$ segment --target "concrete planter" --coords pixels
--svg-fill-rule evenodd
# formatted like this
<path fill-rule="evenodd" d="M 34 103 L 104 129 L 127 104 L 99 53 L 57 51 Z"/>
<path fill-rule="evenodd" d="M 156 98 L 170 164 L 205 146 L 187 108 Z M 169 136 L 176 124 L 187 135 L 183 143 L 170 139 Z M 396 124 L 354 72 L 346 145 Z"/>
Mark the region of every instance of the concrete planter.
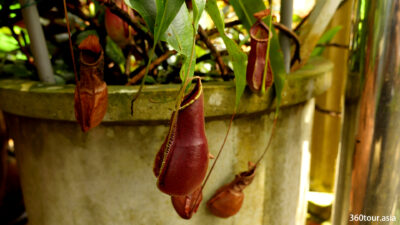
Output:
<path fill-rule="evenodd" d="M 190 221 L 180 219 L 171 205 L 170 198 L 156 189 L 156 179 L 152 173 L 153 160 L 168 130 L 167 125 L 179 85 L 148 86 L 135 105 L 135 115 L 131 118 L 129 106 L 132 94 L 138 90 L 133 87 L 109 86 L 109 106 L 103 124 L 87 133 L 82 133 L 74 118 L 73 105 L 74 85 L 58 86 L 47 86 L 37 82 L 2 80 L 0 84 L 0 107 L 5 113 L 11 136 L 14 140 L 21 176 L 23 189 L 30 225 L 92 225 L 169 224 L 173 225 L 188 224 L 250 224 L 254 225 L 269 224 L 303 224 L 305 217 L 305 193 L 308 188 L 308 145 L 311 133 L 314 104 L 313 97 L 325 91 L 330 85 L 332 64 L 323 59 L 315 59 L 302 70 L 288 76 L 283 98 L 283 107 L 272 147 L 257 172 L 255 180 L 245 191 L 245 201 L 239 214 L 228 219 L 221 219 L 209 214 L 204 204 L 219 186 L 231 180 L 235 174 L 247 168 L 247 162 L 256 160 L 267 144 L 273 119 L 270 96 L 266 95 L 261 97 L 247 92 L 242 100 L 238 115 L 235 120 L 223 154 L 204 192 L 204 202 Z M 206 83 L 204 87 L 205 99 L 206 131 L 210 151 L 216 155 L 224 137 L 234 105 L 235 92 L 234 83 Z"/>

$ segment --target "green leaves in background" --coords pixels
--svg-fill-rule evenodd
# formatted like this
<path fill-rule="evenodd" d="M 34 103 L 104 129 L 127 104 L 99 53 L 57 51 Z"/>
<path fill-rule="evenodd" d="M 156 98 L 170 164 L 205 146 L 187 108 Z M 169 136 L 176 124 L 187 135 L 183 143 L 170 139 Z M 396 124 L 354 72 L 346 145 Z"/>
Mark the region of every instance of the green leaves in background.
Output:
<path fill-rule="evenodd" d="M 247 55 L 241 51 L 240 47 L 232 40 L 226 36 L 225 31 L 224 33 L 225 26 L 224 22 L 217 5 L 216 0 L 208 0 L 206 4 L 206 10 L 214 22 L 225 44 L 233 65 L 234 72 L 235 76 L 236 88 L 236 98 L 235 107 L 237 108 L 239 104 L 242 95 L 245 89 L 246 83 L 246 69 Z"/>
<path fill-rule="evenodd" d="M 329 43 L 334 37 L 342 28 L 342 26 L 337 26 L 328 30 L 322 35 L 317 44 L 318 45 L 324 45 Z M 318 56 L 322 55 L 322 54 L 325 49 L 325 47 L 321 46 L 316 46 L 316 48 L 312 51 L 311 56 Z"/>
<path fill-rule="evenodd" d="M 183 55 L 185 59 L 181 71 L 181 79 L 184 80 L 186 76 L 192 77 L 194 73 L 195 61 L 195 47 L 194 37 L 197 32 L 198 23 L 205 6 L 205 0 L 192 0 L 193 11 L 193 15 L 190 14 L 183 0 L 125 0 L 127 4 L 136 10 L 145 20 L 151 31 L 153 32 L 155 44 L 159 40 L 164 40 L 172 46 L 179 54 Z M 189 64 L 190 66 L 189 74 L 188 72 Z"/>
<path fill-rule="evenodd" d="M 278 114 L 279 108 L 281 101 L 282 95 L 282 91 L 284 86 L 286 73 L 284 65 L 284 61 L 280 46 L 278 37 L 273 26 L 269 29 L 272 31 L 272 35 L 270 47 L 270 55 L 269 57 L 274 75 L 274 84 L 276 95 L 276 107 L 276 117 Z M 229 0 L 234 9 L 237 15 L 247 30 L 249 31 L 250 27 L 255 23 L 256 19 L 253 15 L 254 13 L 267 9 L 263 1 L 264 0 Z M 271 17 L 269 16 L 263 20 L 267 24 Z"/>
<path fill-rule="evenodd" d="M 0 69 L 0 73 L 10 74 L 11 75 L 16 78 L 26 79 L 26 78 L 30 79 L 32 78 L 34 74 L 29 70 L 23 62 L 17 62 L 13 64 L 10 64 L 2 65 Z"/>
<path fill-rule="evenodd" d="M 106 44 L 105 51 L 106 55 L 111 58 L 114 62 L 120 65 L 125 63 L 126 61 L 125 57 L 120 47 L 108 36 L 107 36 L 106 40 Z"/>
<path fill-rule="evenodd" d="M 19 49 L 18 43 L 13 37 L 11 34 L 11 31 L 7 28 L 2 28 L 0 31 L 0 51 L 3 52 L 8 52 L 13 51 Z"/>
<path fill-rule="evenodd" d="M 0 51 L 5 52 L 10 52 L 16 50 L 20 49 L 19 48 L 17 41 L 12 37 L 9 36 L 2 33 L 0 33 Z"/>

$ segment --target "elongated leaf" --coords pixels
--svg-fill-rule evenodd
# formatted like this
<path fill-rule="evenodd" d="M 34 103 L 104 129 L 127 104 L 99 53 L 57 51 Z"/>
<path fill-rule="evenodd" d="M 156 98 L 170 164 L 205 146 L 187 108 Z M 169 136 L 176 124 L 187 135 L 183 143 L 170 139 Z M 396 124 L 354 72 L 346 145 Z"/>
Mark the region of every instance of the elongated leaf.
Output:
<path fill-rule="evenodd" d="M 168 42 L 173 48 L 181 54 L 187 55 L 191 52 L 190 48 L 193 39 L 189 40 L 193 35 L 193 29 L 191 23 L 191 19 L 188 10 L 183 3 L 178 11 L 173 15 L 177 16 L 171 21 L 169 25 L 166 29 L 165 33 L 161 34 L 159 38 L 164 41 Z M 138 12 L 144 18 L 152 33 L 154 34 L 154 25 L 156 20 L 157 14 L 157 9 L 156 0 L 124 0 L 127 4 Z M 174 0 L 168 0 L 172 2 Z M 159 15 L 158 18 L 162 18 Z M 173 14 L 171 11 L 170 14 Z"/>
<path fill-rule="evenodd" d="M 230 0 L 229 2 L 233 7 L 237 15 L 246 29 L 249 30 L 254 23 L 255 23 L 256 19 L 253 15 L 255 13 L 263 10 L 266 8 L 264 3 L 263 0 Z"/>
<path fill-rule="evenodd" d="M 106 55 L 119 65 L 125 63 L 126 60 L 124 55 L 121 49 L 111 38 L 107 36 L 107 40 L 105 50 Z"/>
<path fill-rule="evenodd" d="M 299 39 L 300 43 L 302 43 L 300 51 L 301 62 L 297 62 L 292 66 L 292 70 L 296 70 L 302 67 L 308 60 L 311 55 L 312 51 L 315 47 L 317 43 L 319 38 L 324 32 L 339 5 L 342 3 L 342 0 L 331 0 L 327 1 L 316 1 L 314 8 L 310 14 L 307 22 L 301 28 Z M 369 2 L 368 0 L 363 2 Z"/>
<path fill-rule="evenodd" d="M 271 38 L 270 51 L 270 55 L 269 59 L 271 63 L 272 70 L 274 74 L 274 85 L 276 93 L 276 115 L 274 116 L 278 116 L 279 108 L 279 107 L 281 103 L 282 95 L 282 91 L 285 83 L 286 73 L 285 67 L 284 64 L 284 59 L 280 48 L 278 36 L 275 31 L 273 27 L 272 28 L 273 37 Z"/>
<path fill-rule="evenodd" d="M 150 30 L 154 35 L 154 42 L 156 43 L 164 34 L 180 10 L 185 0 L 125 0 L 126 4 L 137 11 L 143 18 L 146 22 Z"/>
<path fill-rule="evenodd" d="M 224 31 L 225 25 L 222 18 L 216 2 L 216 0 L 208 0 L 206 4 L 206 10 L 214 22 L 226 46 L 230 58 L 232 62 L 235 76 L 236 88 L 236 96 L 235 107 L 237 108 L 239 104 L 242 95 L 245 89 L 246 83 L 246 66 L 247 58 L 246 54 L 242 52 L 240 48 L 234 41 L 227 37 Z"/>
<path fill-rule="evenodd" d="M 193 21 L 195 32 L 196 34 L 197 32 L 198 24 L 203 12 L 205 8 L 206 2 L 206 0 L 194 0 L 192 1 L 193 9 Z"/>
<path fill-rule="evenodd" d="M 125 0 L 125 3 L 129 6 L 134 9 L 142 16 L 150 30 L 154 35 L 154 26 L 157 12 L 156 1 L 154 0 Z"/>
<path fill-rule="evenodd" d="M 278 36 L 273 26 L 271 27 L 272 35 L 270 47 L 270 53 L 269 57 L 274 76 L 274 84 L 276 93 L 276 115 L 278 114 L 279 108 L 281 101 L 282 95 L 282 91 L 284 86 L 286 73 L 284 65 L 284 59 L 280 48 Z M 232 0 L 230 1 L 237 15 L 242 22 L 248 31 L 256 20 L 253 14 L 262 10 L 267 9 L 263 1 L 263 0 Z M 269 16 L 264 20 L 267 25 L 271 17 Z"/>
<path fill-rule="evenodd" d="M 183 4 L 181 8 L 163 36 L 162 39 L 168 42 L 177 52 L 186 56 L 190 55 L 193 41 L 193 27 L 191 23 L 191 18 L 188 10 L 184 4 Z"/>
<path fill-rule="evenodd" d="M 193 12 L 192 23 L 192 27 L 191 31 L 193 32 L 191 37 L 190 38 L 182 37 L 192 42 L 186 54 L 185 55 L 186 59 L 185 57 L 184 63 L 181 69 L 180 75 L 182 80 L 193 77 L 195 68 L 196 60 L 195 36 L 197 33 L 198 27 L 198 23 L 204 10 L 206 2 L 205 0 L 192 0 Z"/>
<path fill-rule="evenodd" d="M 191 22 L 192 19 L 187 8 L 185 4 L 183 4 L 177 15 L 168 28 L 163 38 L 165 38 L 168 43 L 179 53 L 183 55 L 185 59 L 183 65 L 181 69 L 180 76 L 183 81 L 185 76 L 192 77 L 194 73 L 195 60 L 192 56 L 192 60 L 190 63 L 190 58 L 192 54 L 194 42 L 194 35 L 193 26 Z M 188 69 L 190 65 L 189 74 Z"/>
<path fill-rule="evenodd" d="M 323 34 L 319 40 L 317 44 L 326 44 L 330 42 L 334 37 L 337 33 L 338 32 L 340 31 L 342 27 L 341 26 L 337 26 L 330 29 Z M 322 55 L 322 54 L 326 47 L 318 46 L 312 51 L 311 56 L 318 56 Z"/>
<path fill-rule="evenodd" d="M 163 35 L 181 8 L 181 7 L 184 2 L 184 0 L 156 0 L 157 12 L 155 24 L 154 29 L 154 38 L 156 43 L 160 38 L 162 34 Z"/>

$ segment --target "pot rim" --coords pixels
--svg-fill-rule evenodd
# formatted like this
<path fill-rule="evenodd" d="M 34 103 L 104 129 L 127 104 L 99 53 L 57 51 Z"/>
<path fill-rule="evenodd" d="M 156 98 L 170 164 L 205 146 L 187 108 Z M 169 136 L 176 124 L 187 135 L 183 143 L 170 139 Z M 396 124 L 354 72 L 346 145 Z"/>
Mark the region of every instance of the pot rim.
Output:
<path fill-rule="evenodd" d="M 37 81 L 15 80 L 0 80 L 0 109 L 7 113 L 34 118 L 70 121 L 75 121 L 74 108 L 74 93 L 75 85 L 48 85 Z M 130 102 L 133 96 L 138 90 L 138 86 L 122 86 L 112 85 L 108 86 L 109 102 L 107 112 L 103 120 L 105 122 L 146 121 L 168 121 L 174 107 L 175 100 L 180 84 L 169 84 L 167 85 L 149 85 L 144 88 L 142 94 L 134 104 L 134 116 L 130 116 Z M 308 64 L 296 72 L 288 74 L 283 91 L 281 107 L 286 107 L 304 102 L 326 91 L 331 86 L 333 64 L 329 60 L 320 57 L 309 60 Z M 203 84 L 204 93 L 205 113 L 205 118 L 228 116 L 232 115 L 235 104 L 235 86 L 234 81 L 228 82 L 212 82 Z M 272 98 L 271 87 L 263 97 L 252 93 L 247 87 L 238 108 L 237 115 L 250 114 L 273 110 L 275 102 Z"/>

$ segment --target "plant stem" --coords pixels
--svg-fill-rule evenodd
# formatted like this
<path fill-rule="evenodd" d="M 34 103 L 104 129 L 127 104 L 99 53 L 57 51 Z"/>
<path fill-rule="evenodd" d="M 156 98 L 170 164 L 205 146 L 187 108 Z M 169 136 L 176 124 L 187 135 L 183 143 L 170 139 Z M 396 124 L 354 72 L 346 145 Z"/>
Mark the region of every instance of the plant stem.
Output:
<path fill-rule="evenodd" d="M 292 25 L 293 9 L 293 0 L 281 0 L 281 7 L 280 11 L 281 19 L 280 23 L 287 27 L 291 30 Z M 283 53 L 285 66 L 286 73 L 290 73 L 290 60 L 291 56 L 290 51 L 290 39 L 284 34 L 280 33 L 279 36 L 279 40 L 281 47 L 281 49 Z"/>
<path fill-rule="evenodd" d="M 31 43 L 31 49 L 35 60 L 35 64 L 38 72 L 39 78 L 42 82 L 46 83 L 55 84 L 55 78 L 53 74 L 53 70 L 50 61 L 50 59 L 42 27 L 40 21 L 39 14 L 35 3 L 33 1 L 35 0 L 20 0 L 21 8 L 24 21 L 27 28 Z"/>
<path fill-rule="evenodd" d="M 236 114 L 236 107 L 235 110 L 230 120 L 226 134 L 222 144 L 212 165 L 201 187 L 201 189 L 199 193 L 196 197 L 194 202 L 197 202 L 201 195 L 202 191 L 207 183 L 208 180 L 211 174 L 214 169 L 217 162 L 221 154 L 227 140 L 228 135 L 229 135 L 234 118 Z M 196 205 L 193 205 L 193 206 L 190 210 L 192 212 L 195 206 Z"/>
<path fill-rule="evenodd" d="M 221 72 L 221 74 L 225 81 L 226 78 L 227 80 L 226 76 L 228 73 L 229 72 L 220 54 L 215 47 L 210 41 L 206 31 L 200 26 L 199 25 L 198 32 L 199 34 L 201 39 L 206 45 L 209 49 L 211 53 L 216 59 L 218 65 Z"/>
<path fill-rule="evenodd" d="M 133 111 L 134 103 L 140 95 L 144 86 L 145 80 L 147 76 L 149 69 L 151 65 L 152 58 L 154 54 L 156 45 L 156 41 L 155 43 L 154 41 L 153 46 L 149 55 L 149 57 L 145 70 L 141 84 L 137 93 L 131 101 L 131 114 L 133 117 Z"/>
<path fill-rule="evenodd" d="M 269 65 L 269 59 L 270 45 L 272 36 L 272 32 L 273 31 L 269 30 L 268 35 L 268 42 L 266 56 L 265 66 L 264 68 L 263 77 L 261 85 L 261 93 L 264 94 L 265 94 L 266 88 L 265 90 L 265 85 L 266 77 L 268 73 Z M 268 28 L 271 29 L 272 23 L 272 13 L 269 17 L 269 21 Z"/>
<path fill-rule="evenodd" d="M 274 137 L 277 121 L 278 117 L 277 118 L 277 113 L 274 119 L 271 131 L 270 137 L 268 141 L 267 145 L 264 151 L 260 156 L 256 162 L 254 166 L 257 166 L 261 161 L 265 155 L 269 148 L 272 142 L 273 137 Z"/>

